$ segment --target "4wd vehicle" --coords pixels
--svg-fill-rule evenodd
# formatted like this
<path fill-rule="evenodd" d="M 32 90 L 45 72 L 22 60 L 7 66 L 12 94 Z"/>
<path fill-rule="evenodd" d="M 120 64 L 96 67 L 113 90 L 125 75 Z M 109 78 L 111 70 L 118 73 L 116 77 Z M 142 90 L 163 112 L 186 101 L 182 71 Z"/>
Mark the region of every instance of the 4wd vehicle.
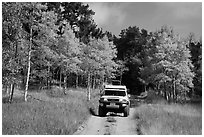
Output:
<path fill-rule="evenodd" d="M 108 113 L 106 112 L 124 113 L 124 115 L 126 118 L 129 114 L 129 110 L 130 104 L 129 98 L 127 93 L 127 89 L 126 86 L 118 85 L 105 85 L 105 87 L 99 101 L 99 116 L 104 116 Z"/>

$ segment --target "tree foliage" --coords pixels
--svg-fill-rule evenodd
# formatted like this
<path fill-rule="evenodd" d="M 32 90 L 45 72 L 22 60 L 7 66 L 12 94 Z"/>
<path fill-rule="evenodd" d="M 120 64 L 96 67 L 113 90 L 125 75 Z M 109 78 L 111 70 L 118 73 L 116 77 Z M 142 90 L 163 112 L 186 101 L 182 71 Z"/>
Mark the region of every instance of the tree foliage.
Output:
<path fill-rule="evenodd" d="M 149 56 L 147 61 L 149 65 L 148 65 L 142 69 L 144 75 L 145 74 L 144 80 L 148 83 L 153 82 L 157 87 L 160 92 L 165 96 L 167 100 L 171 99 L 176 100 L 181 99 L 185 99 L 185 98 L 187 94 L 193 87 L 193 83 L 192 83 L 194 75 L 193 70 L 192 72 L 193 66 L 193 65 L 190 59 L 191 57 L 190 52 L 185 42 L 182 42 L 179 38 L 179 37 L 173 34 L 173 30 L 168 28 L 169 27 L 162 27 L 161 30 L 155 33 L 147 45 L 151 45 L 153 48 L 148 52 Z M 154 54 L 149 54 L 152 53 Z"/>
<path fill-rule="evenodd" d="M 111 43 L 105 35 L 102 35 L 102 30 L 97 28 L 92 19 L 93 11 L 88 8 L 88 5 L 84 5 L 81 3 L 17 3 L 3 3 L 3 60 L 3 73 L 4 71 L 3 79 L 5 87 L 8 83 L 17 84 L 17 86 L 23 85 L 27 95 L 27 90 L 37 86 L 41 87 L 45 86 L 49 88 L 51 85 L 59 83 L 60 87 L 62 84 L 66 89 L 69 77 L 74 76 L 71 74 L 75 74 L 76 84 L 79 76 L 83 77 L 83 82 L 90 87 L 93 79 L 100 79 L 109 77 L 116 68 L 116 64 L 113 59 L 116 57 L 116 52 L 115 47 L 112 42 Z M 97 31 L 101 33 L 96 34 Z M 94 82 L 96 84 L 102 84 Z"/>
<path fill-rule="evenodd" d="M 149 35 L 146 30 L 142 29 L 140 31 L 139 27 L 133 26 L 135 27 L 129 27 L 126 29 L 122 30 L 120 34 L 120 38 L 118 38 L 114 39 L 114 43 L 116 44 L 117 50 L 117 59 L 120 60 L 121 60 L 128 70 L 129 71 L 125 71 L 123 76 L 122 83 L 124 83 L 129 89 L 130 87 L 131 92 L 135 94 L 142 92 L 144 90 L 143 86 L 143 82 L 141 80 L 140 67 L 144 66 L 142 61 L 144 56 L 143 54 L 145 49 L 145 45 L 149 36 Z"/>
<path fill-rule="evenodd" d="M 113 39 L 116 45 L 118 53 L 117 54 L 117 59 L 123 61 L 123 65 L 129 69 L 123 75 L 122 81 L 130 88 L 132 93 L 140 93 L 150 87 L 157 89 L 157 91 L 168 99 L 177 100 L 186 98 L 187 94 L 189 95 L 194 88 L 194 84 L 193 79 L 195 75 L 195 70 L 193 58 L 198 61 L 198 57 L 200 54 L 195 55 L 195 50 L 193 51 L 188 45 L 188 42 L 180 39 L 179 35 L 175 35 L 173 29 L 163 26 L 159 31 L 152 33 L 148 33 L 146 30 L 142 29 L 141 30 L 137 27 L 129 27 L 121 31 L 120 38 Z M 192 55 L 194 51 L 194 58 Z"/>
<path fill-rule="evenodd" d="M 193 93 L 201 95 L 202 91 L 201 84 L 202 65 L 201 42 L 194 42 L 192 37 L 186 42 L 180 39 L 179 36 L 175 35 L 173 30 L 163 26 L 159 31 L 153 33 L 135 26 L 123 29 L 118 37 L 107 31 L 105 32 L 97 26 L 93 19 L 94 11 L 91 10 L 88 5 L 78 2 L 33 2 L 29 3 L 13 2 L 4 2 L 2 5 L 2 54 L 3 88 L 7 88 L 15 89 L 15 87 L 20 87 L 27 90 L 33 87 L 48 88 L 53 85 L 63 86 L 65 89 L 71 85 L 87 87 L 87 96 L 89 100 L 91 96 L 91 87 L 94 88 L 114 78 L 119 79 L 130 89 L 132 94 L 137 94 L 144 91 L 150 85 L 154 85 L 160 93 L 168 99 L 179 100 L 177 99 L 186 98 L 187 93 Z M 14 90 L 11 90 L 12 95 Z"/>
<path fill-rule="evenodd" d="M 202 41 L 196 41 L 193 35 L 194 34 L 190 34 L 190 37 L 189 37 L 187 46 L 189 46 L 189 48 L 191 56 L 191 60 L 194 67 L 193 71 L 195 74 L 195 76 L 193 80 L 193 83 L 195 87 L 194 89 L 194 93 L 192 94 L 200 95 L 201 97 L 202 93 Z"/>

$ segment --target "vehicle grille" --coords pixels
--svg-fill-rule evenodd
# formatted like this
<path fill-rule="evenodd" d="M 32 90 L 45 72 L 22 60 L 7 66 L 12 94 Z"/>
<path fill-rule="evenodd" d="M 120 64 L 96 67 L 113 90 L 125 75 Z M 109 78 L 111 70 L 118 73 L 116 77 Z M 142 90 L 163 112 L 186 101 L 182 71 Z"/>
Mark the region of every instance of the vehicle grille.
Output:
<path fill-rule="evenodd" d="M 119 99 L 106 99 L 109 101 L 119 101 Z"/>

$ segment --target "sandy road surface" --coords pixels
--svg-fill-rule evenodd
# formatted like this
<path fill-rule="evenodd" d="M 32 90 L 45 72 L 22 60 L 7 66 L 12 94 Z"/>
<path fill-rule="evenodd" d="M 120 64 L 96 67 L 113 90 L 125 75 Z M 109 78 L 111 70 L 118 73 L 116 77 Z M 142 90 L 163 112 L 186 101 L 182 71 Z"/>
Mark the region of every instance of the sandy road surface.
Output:
<path fill-rule="evenodd" d="M 134 115 L 134 108 L 130 108 L 130 115 L 127 117 L 123 117 L 123 114 L 117 113 L 119 114 L 114 114 L 108 113 L 106 117 L 92 116 L 88 119 L 86 123 L 79 127 L 79 128 L 75 134 L 76 135 L 135 135 L 137 134 L 136 129 L 136 121 L 137 120 L 133 119 Z"/>

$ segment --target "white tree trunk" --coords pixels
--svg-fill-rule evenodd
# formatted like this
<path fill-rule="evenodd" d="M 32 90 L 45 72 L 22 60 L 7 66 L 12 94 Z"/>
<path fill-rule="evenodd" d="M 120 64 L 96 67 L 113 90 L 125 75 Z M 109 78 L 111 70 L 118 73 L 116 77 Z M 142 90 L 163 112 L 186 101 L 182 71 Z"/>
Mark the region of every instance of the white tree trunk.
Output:
<path fill-rule="evenodd" d="M 26 82 L 26 86 L 24 96 L 25 101 L 27 101 L 27 96 L 29 83 L 30 72 L 31 62 L 30 64 L 31 60 L 30 62 L 31 58 L 31 51 L 29 51 L 28 64 L 27 77 Z"/>
<path fill-rule="evenodd" d="M 13 85 L 11 82 L 10 86 L 10 90 L 9 95 L 11 94 Z"/>
<path fill-rule="evenodd" d="M 66 91 L 67 85 L 67 77 L 65 73 L 64 80 L 64 88 Z"/>
<path fill-rule="evenodd" d="M 50 85 L 50 74 L 49 76 L 50 72 L 50 66 L 48 64 L 47 75 L 47 89 L 49 89 Z"/>
<path fill-rule="evenodd" d="M 64 88 L 63 91 L 64 89 L 64 93 L 66 96 L 67 83 L 67 75 L 65 75 L 64 78 Z"/>
<path fill-rule="evenodd" d="M 122 83 L 122 70 L 120 73 L 120 86 Z"/>
<path fill-rule="evenodd" d="M 8 96 L 10 92 L 9 88 L 9 85 L 6 85 L 6 92 Z"/>
<path fill-rule="evenodd" d="M 13 82 L 11 85 L 11 90 L 9 96 L 9 102 L 11 103 L 13 99 L 13 97 L 15 85 Z"/>
<path fill-rule="evenodd" d="M 93 81 L 93 89 L 97 88 L 96 87 L 96 78 L 94 74 Z"/>
<path fill-rule="evenodd" d="M 60 82 L 59 85 L 61 89 L 62 82 L 61 81 L 62 77 L 61 68 L 60 71 Z"/>
<path fill-rule="evenodd" d="M 29 82 L 30 73 L 31 63 L 31 54 L 32 40 L 32 28 L 31 26 L 30 33 L 30 43 L 29 47 L 28 60 L 28 68 L 27 73 L 26 86 L 25 90 L 24 97 L 25 102 L 27 102 L 27 97 Z"/>
<path fill-rule="evenodd" d="M 76 74 L 76 88 L 78 88 L 78 84 L 79 76 L 80 75 Z"/>
<path fill-rule="evenodd" d="M 91 90 L 91 83 L 90 78 L 91 76 L 89 71 L 88 76 L 88 82 L 87 87 L 88 85 L 87 98 L 88 102 L 89 101 L 91 97 L 91 92 L 90 94 Z"/>
<path fill-rule="evenodd" d="M 173 86 L 173 100 L 175 101 L 177 99 L 176 90 L 176 82 L 174 77 Z"/>

